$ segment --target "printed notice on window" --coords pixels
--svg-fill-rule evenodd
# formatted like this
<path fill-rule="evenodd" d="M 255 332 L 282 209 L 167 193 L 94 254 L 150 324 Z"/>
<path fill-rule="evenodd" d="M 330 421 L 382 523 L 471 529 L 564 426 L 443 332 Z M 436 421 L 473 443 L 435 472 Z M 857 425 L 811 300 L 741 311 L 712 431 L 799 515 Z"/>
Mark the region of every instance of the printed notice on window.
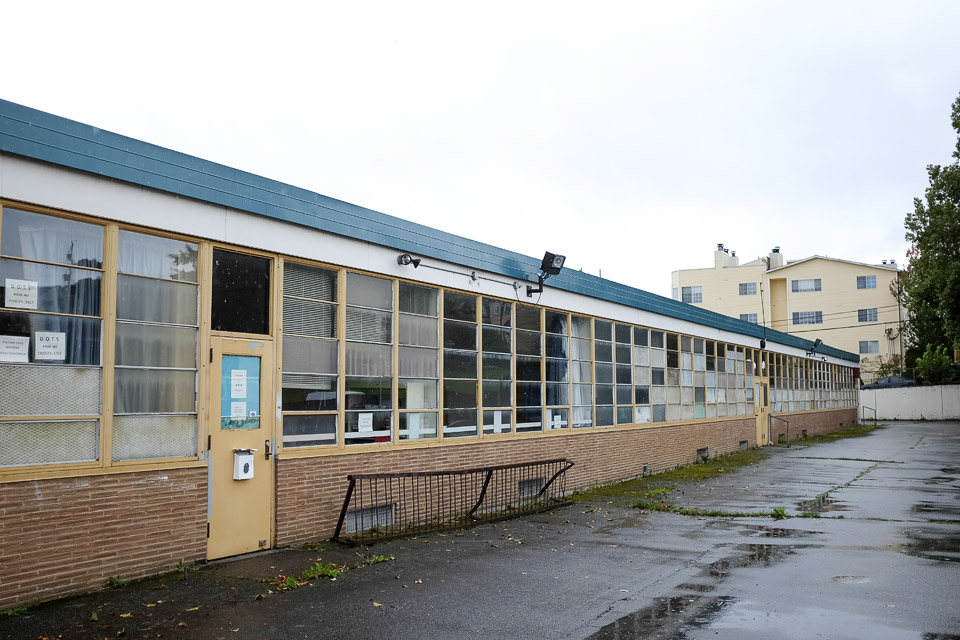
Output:
<path fill-rule="evenodd" d="M 38 283 L 33 281 L 5 278 L 4 301 L 4 306 L 8 308 L 27 309 L 37 309 L 38 297 Z"/>
<path fill-rule="evenodd" d="M 231 402 L 231 419 L 242 419 L 246 418 L 247 404 L 246 402 Z"/>
<path fill-rule="evenodd" d="M 373 431 L 373 413 L 360 413 L 358 416 L 358 430 L 361 432 L 369 432 Z"/>
<path fill-rule="evenodd" d="M 231 398 L 244 399 L 247 397 L 247 374 L 246 370 L 240 369 L 231 371 Z"/>
<path fill-rule="evenodd" d="M 61 361 L 66 359 L 66 334 L 57 332 L 34 332 L 34 359 L 37 361 L 45 360 L 52 361 Z"/>
<path fill-rule="evenodd" d="M 0 362 L 15 363 L 25 363 L 29 362 L 29 337 L 9 336 L 0 336 Z"/>

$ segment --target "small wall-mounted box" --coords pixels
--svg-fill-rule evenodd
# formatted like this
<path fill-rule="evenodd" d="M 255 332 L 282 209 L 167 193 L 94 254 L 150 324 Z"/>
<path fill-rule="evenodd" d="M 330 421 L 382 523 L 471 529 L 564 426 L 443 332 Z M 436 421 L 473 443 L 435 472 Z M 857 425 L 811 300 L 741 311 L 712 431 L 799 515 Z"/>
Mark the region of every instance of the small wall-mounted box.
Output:
<path fill-rule="evenodd" d="M 234 470 L 233 477 L 234 480 L 241 480 L 252 479 L 254 476 L 254 456 L 251 450 L 235 450 Z"/>

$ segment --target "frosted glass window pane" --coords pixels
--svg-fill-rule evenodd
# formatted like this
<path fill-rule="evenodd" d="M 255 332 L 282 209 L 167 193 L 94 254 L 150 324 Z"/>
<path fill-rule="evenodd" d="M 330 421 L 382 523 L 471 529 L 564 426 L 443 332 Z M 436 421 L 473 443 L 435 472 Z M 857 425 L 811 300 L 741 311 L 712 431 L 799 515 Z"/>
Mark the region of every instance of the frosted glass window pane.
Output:
<path fill-rule="evenodd" d="M 651 387 L 651 402 L 655 404 L 661 404 L 666 402 L 666 387 Z"/>
<path fill-rule="evenodd" d="M 392 312 L 357 308 L 347 306 L 346 312 L 346 339 L 370 342 L 392 343 Z"/>
<path fill-rule="evenodd" d="M 178 416 L 149 415 L 137 416 L 116 416 L 113 425 L 113 461 L 189 457 L 196 457 L 196 415 Z"/>
<path fill-rule="evenodd" d="M 635 367 L 634 372 L 635 379 L 634 380 L 635 384 L 644 385 L 649 385 L 651 377 L 650 374 L 650 369 L 647 367 Z"/>
<path fill-rule="evenodd" d="M 398 384 L 398 408 L 403 409 L 438 409 L 438 385 L 436 380 L 430 380 L 399 379 Z"/>
<path fill-rule="evenodd" d="M 392 376 L 392 348 L 388 345 L 384 345 L 364 343 L 347 343 L 345 357 L 346 355 L 346 375 L 369 376 Z"/>
<path fill-rule="evenodd" d="M 196 411 L 196 373 L 192 371 L 126 369 L 116 368 L 115 374 L 114 412 L 118 414 L 135 413 L 191 413 Z"/>
<path fill-rule="evenodd" d="M 328 303 L 288 298 L 283 299 L 283 329 L 285 334 L 297 334 L 315 337 L 337 338 L 337 306 Z"/>
<path fill-rule="evenodd" d="M 483 324 L 494 325 L 504 327 L 510 327 L 512 324 L 512 303 L 493 299 L 483 298 L 482 303 L 482 320 Z"/>
<path fill-rule="evenodd" d="M 193 328 L 147 325 L 118 322 L 116 326 L 116 364 L 121 365 L 136 365 L 153 367 L 197 368 L 197 330 Z"/>
<path fill-rule="evenodd" d="M 389 280 L 348 272 L 346 284 L 347 291 L 346 298 L 348 304 L 385 310 L 393 310 L 393 283 Z"/>
<path fill-rule="evenodd" d="M 640 407 L 635 407 L 635 423 L 639 424 L 650 423 L 652 415 L 651 414 L 651 407 L 645 406 Z"/>
<path fill-rule="evenodd" d="M 99 368 L 86 367 L 32 366 L 20 364 L 0 365 L 0 416 L 33 416 L 37 415 L 54 416 L 93 415 L 101 413 L 101 372 Z"/>
<path fill-rule="evenodd" d="M 432 378 L 438 378 L 438 353 L 437 349 L 409 347 L 400 347 L 399 352 L 399 373 L 401 377 Z"/>
<path fill-rule="evenodd" d="M 651 365 L 655 367 L 665 367 L 666 363 L 665 352 L 661 349 L 653 349 L 651 355 Z"/>
<path fill-rule="evenodd" d="M 616 413 L 617 419 L 617 424 L 632 424 L 633 418 L 633 408 L 628 406 L 629 407 L 617 407 Z"/>
<path fill-rule="evenodd" d="M 428 347 L 438 347 L 438 323 L 437 318 L 402 314 L 399 317 L 399 344 Z"/>
<path fill-rule="evenodd" d="M 98 271 L 63 267 L 4 258 L 0 260 L 0 305 L 5 306 L 7 297 L 6 284 L 7 279 L 24 280 L 36 283 L 36 303 L 35 310 L 56 313 L 99 316 L 101 312 L 101 285 L 102 273 Z"/>
<path fill-rule="evenodd" d="M 337 302 L 337 271 L 325 269 L 289 262 L 284 263 L 284 295 L 329 302 Z"/>
<path fill-rule="evenodd" d="M 283 420 L 283 448 L 289 448 L 312 446 L 337 445 L 337 416 L 330 414 L 320 414 L 318 415 L 284 415 Z"/>
<path fill-rule="evenodd" d="M 444 318 L 469 322 L 476 323 L 476 297 L 448 292 L 444 292 Z"/>
<path fill-rule="evenodd" d="M 598 406 L 596 409 L 596 422 L 597 426 L 612 426 L 614 423 L 614 408 L 611 406 L 604 407 Z"/>
<path fill-rule="evenodd" d="M 571 338 L 570 344 L 571 350 L 571 358 L 578 360 L 591 360 L 591 342 L 589 339 L 575 338 Z"/>
<path fill-rule="evenodd" d="M 118 319 L 135 320 L 151 322 L 197 326 L 198 322 L 198 288 L 194 284 L 146 278 L 120 274 L 118 278 L 117 313 Z"/>
<path fill-rule="evenodd" d="M 400 440 L 434 439 L 438 437 L 438 414 L 435 412 L 420 412 L 416 413 L 400 413 L 399 436 Z"/>
<path fill-rule="evenodd" d="M 652 405 L 652 412 L 653 422 L 666 422 L 666 406 L 662 404 Z"/>
<path fill-rule="evenodd" d="M 590 324 L 590 319 L 586 317 L 574 316 L 571 319 L 571 335 L 578 338 L 591 339 Z"/>
<path fill-rule="evenodd" d="M 324 340 L 291 336 L 283 336 L 283 372 L 338 374 L 338 342 L 333 340 Z"/>
<path fill-rule="evenodd" d="M 176 280 L 197 283 L 197 273 L 198 245 L 194 243 L 148 235 L 125 230 L 119 230 L 118 265 L 119 272 L 164 279 Z"/>
<path fill-rule="evenodd" d="M 435 289 L 404 283 L 399 283 L 399 309 L 401 312 L 421 315 L 436 318 L 438 314 L 438 291 Z"/>
<path fill-rule="evenodd" d="M 103 259 L 103 227 L 96 225 L 4 207 L 0 237 L 0 254 L 47 262 L 78 265 L 96 268 L 101 268 Z"/>
<path fill-rule="evenodd" d="M 78 462 L 90 462 L 98 460 L 98 420 L 80 421 L 43 422 L 35 421 L 0 422 L 0 467 L 37 465 L 44 464 Z"/>
<path fill-rule="evenodd" d="M 596 372 L 596 382 L 603 384 L 612 383 L 613 381 L 613 365 L 607 364 L 597 363 L 595 368 Z"/>

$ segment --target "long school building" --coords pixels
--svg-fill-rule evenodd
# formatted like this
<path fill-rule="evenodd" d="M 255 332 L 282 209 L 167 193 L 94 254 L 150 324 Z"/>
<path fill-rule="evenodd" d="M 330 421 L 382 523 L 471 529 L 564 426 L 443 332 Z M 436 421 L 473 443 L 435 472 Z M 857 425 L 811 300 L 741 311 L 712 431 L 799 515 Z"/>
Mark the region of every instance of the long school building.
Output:
<path fill-rule="evenodd" d="M 0 609 L 101 587 L 108 575 L 128 579 L 169 570 L 177 565 L 329 537 L 333 533 L 349 474 L 454 469 L 564 457 L 574 460 L 567 487 L 608 482 L 692 462 L 703 449 L 713 456 L 777 439 L 785 417 L 793 432 L 822 433 L 856 421 L 856 355 L 790 336 L 579 272 L 564 272 L 548 281 L 541 298 L 526 297 L 525 284 L 536 281 L 540 261 L 0 100 L 0 576 Z M 418 266 L 397 260 L 404 253 L 422 260 Z"/>

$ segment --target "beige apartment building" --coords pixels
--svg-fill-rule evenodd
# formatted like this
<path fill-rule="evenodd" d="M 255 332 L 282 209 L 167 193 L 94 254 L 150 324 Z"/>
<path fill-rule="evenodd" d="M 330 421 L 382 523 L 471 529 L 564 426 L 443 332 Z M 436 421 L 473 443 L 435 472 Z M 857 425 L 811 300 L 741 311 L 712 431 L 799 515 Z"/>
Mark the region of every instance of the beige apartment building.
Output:
<path fill-rule="evenodd" d="M 787 262 L 777 246 L 766 256 L 741 264 L 735 252 L 718 243 L 712 268 L 676 270 L 672 272 L 672 298 L 681 301 L 811 340 L 821 339 L 824 343 L 861 355 L 861 376 L 865 382 L 873 381 L 881 356 L 884 360 L 903 351 L 899 320 L 907 316 L 890 289 L 901 274 L 894 259 L 879 264 L 869 264 L 817 255 Z"/>

